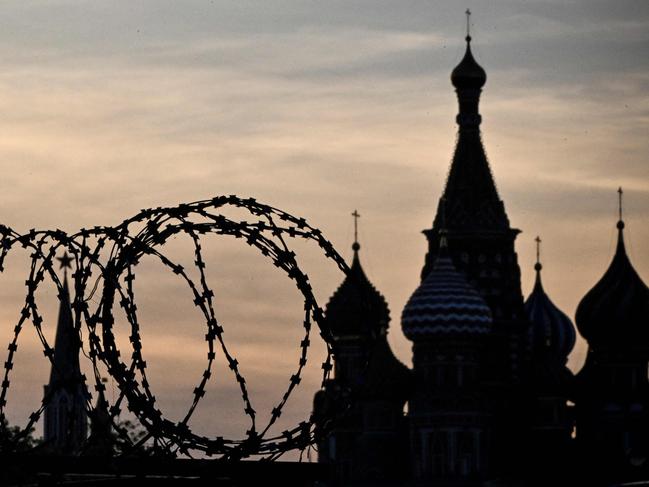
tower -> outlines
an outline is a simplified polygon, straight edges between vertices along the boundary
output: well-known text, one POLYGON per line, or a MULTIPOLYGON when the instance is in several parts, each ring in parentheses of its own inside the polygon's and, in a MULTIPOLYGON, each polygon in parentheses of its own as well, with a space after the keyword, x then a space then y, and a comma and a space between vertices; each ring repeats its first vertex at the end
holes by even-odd
POLYGON ((576 332, 571 320, 554 304, 544 289, 541 277, 542 266, 540 256, 541 239, 537 236, 536 262, 534 267, 536 274, 534 288, 525 303, 525 313, 530 322, 531 364, 529 379, 533 397, 530 406, 531 426, 528 443, 530 451, 527 463, 542 476, 556 478, 557 474, 564 475, 569 469, 569 456, 572 452, 571 436, 573 429, 572 411, 568 406, 568 400, 574 400, 574 376, 567 366, 568 356, 575 344, 576 332))
POLYGON ((478 291, 491 310, 493 326, 480 363, 488 388, 483 400, 489 403, 494 415, 493 455, 492 464, 496 471, 505 472, 517 463, 516 455, 521 451, 514 446, 521 442, 521 426, 529 420, 525 416, 525 387, 529 356, 529 324, 524 313, 519 270, 514 244, 519 231, 511 227, 503 202, 499 197, 481 139, 479 101, 482 89, 486 82, 486 71, 475 61, 471 48, 472 39, 468 30, 470 12, 467 10, 466 50, 463 58, 451 73, 451 82, 455 88, 459 103, 457 143, 443 193, 439 200, 432 228, 424 231, 429 245, 421 275, 423 281, 432 270, 439 251, 443 229, 448 245, 448 252, 456 270, 464 274, 469 284, 478 291))
POLYGON ((484 69, 475 61, 471 49, 471 36, 467 34, 465 56, 452 72, 451 80, 458 96, 459 110, 456 120, 459 128, 456 146, 443 193, 439 201, 432 228, 424 231, 428 242, 428 251, 422 273, 422 280, 428 274, 439 251, 441 228, 445 229, 449 252, 456 268, 466 274, 470 283, 478 290, 492 310, 494 321, 494 332, 505 340, 500 345, 499 362, 495 363, 503 374, 514 378, 518 377, 520 370, 519 344, 514 341, 527 331, 523 310, 523 300, 520 283, 520 271, 514 246, 515 238, 520 231, 511 227, 503 203, 498 194, 482 142, 480 127, 482 119, 479 110, 480 95, 487 78, 484 69))
POLYGON ((649 465, 649 385, 647 374, 649 359, 649 289, 636 272, 627 255, 624 240, 624 223, 622 217, 622 190, 619 189, 620 209, 617 245, 613 259, 603 276, 579 303, 576 314, 576 325, 588 344, 588 354, 585 364, 577 376, 577 436, 584 463, 592 466, 591 470, 595 475, 616 480, 633 478, 642 473, 646 475, 649 465))
POLYGON ((410 298, 403 311, 402 326, 405 336, 413 342, 414 390, 409 406, 410 434, 413 469, 416 485, 430 485, 432 481, 442 485, 481 485, 489 469, 489 450, 492 419, 488 405, 483 400, 485 389, 480 367, 485 346, 492 329, 491 311, 482 297, 467 281, 464 275, 456 270, 442 240, 440 253, 427 276, 410 298))
MULTIPOLYGON (((330 433, 319 442, 319 462, 334 464, 338 485, 397 485, 408 476, 407 447, 407 431, 403 410, 410 393, 411 373, 392 353, 387 338, 389 323, 389 309, 383 296, 375 289, 366 276, 359 259, 360 245, 356 237, 353 246, 353 260, 347 275, 326 306, 325 321, 332 334, 335 358, 334 377, 314 399, 314 418, 334 417, 333 422, 330 433), (350 398, 351 406, 346 410, 340 410, 341 397, 350 398)), ((359 215, 355 210, 355 229, 359 215)))
POLYGON ((80 341, 78 331, 74 328, 67 278, 67 269, 71 267, 71 259, 66 253, 58 259, 64 272, 64 282, 59 298, 59 309, 52 363, 49 382, 44 388, 44 443, 53 451, 63 454, 78 454, 86 439, 87 433, 87 422, 86 405, 88 397, 79 365, 80 341))

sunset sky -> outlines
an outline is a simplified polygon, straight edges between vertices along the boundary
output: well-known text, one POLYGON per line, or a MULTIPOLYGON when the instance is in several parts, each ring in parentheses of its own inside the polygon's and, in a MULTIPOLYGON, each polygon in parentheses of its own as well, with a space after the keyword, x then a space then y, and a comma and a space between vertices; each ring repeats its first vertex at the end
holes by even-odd
MULTIPOLYGON (((0 6, 0 222, 22 232, 34 228, 60 228, 70 232, 93 225, 115 225, 146 207, 165 206, 227 194, 250 196, 304 218, 323 231, 345 257, 351 258, 354 208, 360 212, 361 259, 368 276, 389 301, 392 317, 390 342, 401 361, 410 365, 410 344, 402 335, 398 316, 418 282, 427 244, 420 231, 430 227, 451 159, 456 135, 456 98, 448 76, 464 54, 465 8, 470 7, 474 54, 489 76, 481 100, 483 139, 499 191, 513 226, 522 230, 516 242, 525 296, 532 290, 535 236, 541 235, 544 285, 554 302, 572 318, 578 302, 606 270, 614 251, 618 185, 624 188, 627 251, 640 276, 649 283, 649 5, 645 0, 496 0, 488 2, 362 0, 144 1, 25 0, 0 6)), ((245 248, 216 240, 207 250, 224 324, 265 406, 269 392, 285 385, 297 356, 301 304, 290 284, 245 248)), ((203 326, 191 312, 191 300, 158 265, 143 263, 139 298, 145 318, 144 348, 151 356, 152 380, 170 417, 176 417, 199 377, 204 356, 203 326)), ((39 403, 48 368, 33 338, 25 337, 10 408, 12 420, 20 424, 39 403)), ((195 422, 196 429, 237 435, 230 378, 227 386, 217 382, 195 422)), ((24 294, 25 268, 16 259, 0 278, 0 340, 8 343, 24 294)), ((307 248, 305 266, 324 305, 343 275, 307 248)), ((308 416, 319 360, 285 420, 294 423, 308 416)), ((56 316, 53 290, 44 288, 51 336, 56 316)), ((570 359, 577 371, 586 351, 580 341, 570 359)), ((170 253, 191 260, 190 249, 179 242, 170 253)))

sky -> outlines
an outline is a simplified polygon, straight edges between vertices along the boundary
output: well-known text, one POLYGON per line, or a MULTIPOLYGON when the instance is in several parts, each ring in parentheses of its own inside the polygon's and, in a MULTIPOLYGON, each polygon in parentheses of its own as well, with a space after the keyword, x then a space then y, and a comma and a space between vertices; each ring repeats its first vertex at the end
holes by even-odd
MULTIPOLYGON (((464 53, 465 8, 471 8, 472 48, 488 77, 481 101, 483 142, 512 226, 523 230, 516 241, 525 296, 532 290, 535 237, 541 235, 544 284, 553 301, 572 318, 581 297, 595 284, 613 258, 618 187, 623 186, 626 248, 640 276, 649 283, 649 3, 642 1, 568 0, 426 1, 338 0, 191 1, 36 1, 4 2, 0 9, 0 222, 19 231, 60 228, 70 232, 97 225, 115 225, 146 207, 168 206, 224 194, 252 197, 306 219, 322 231, 344 257, 351 258, 354 208, 360 212, 361 260, 370 279, 389 302, 392 319, 389 341, 400 360, 410 365, 410 344, 401 333, 398 316, 417 284, 427 245, 421 231, 430 227, 454 149, 457 106, 449 75, 464 53)), ((301 301, 291 284, 257 255, 235 242, 216 240, 207 244, 209 276, 217 294, 218 312, 264 409, 269 408, 297 362, 301 301)), ((193 310, 189 294, 156 262, 143 262, 138 276, 144 347, 164 412, 179 418, 204 365, 204 326, 193 310)), ((19 425, 37 405, 48 370, 33 333, 26 336, 14 374, 10 418, 19 425)), ((235 384, 218 375, 192 425, 202 432, 241 435, 235 384)), ((25 262, 16 257, 0 277, 0 340, 7 342, 24 296, 25 262)), ((303 262, 322 306, 344 277, 312 248, 301 248, 303 262)), ((290 404, 284 420, 293 424, 309 415, 311 396, 318 386, 318 359, 314 359, 299 396, 290 404)), ((53 289, 45 285, 42 295, 50 337, 57 315, 53 289)), ((177 260, 191 259, 190 247, 180 239, 168 250, 177 260)), ((580 340, 569 360, 574 371, 582 364, 586 347, 580 340)), ((322 344, 314 344, 314 355, 322 355, 322 344)))

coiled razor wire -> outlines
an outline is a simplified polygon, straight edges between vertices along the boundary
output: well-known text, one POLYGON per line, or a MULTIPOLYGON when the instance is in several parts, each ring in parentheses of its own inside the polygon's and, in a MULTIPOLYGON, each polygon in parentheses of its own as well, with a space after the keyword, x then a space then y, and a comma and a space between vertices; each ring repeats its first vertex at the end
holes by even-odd
MULTIPOLYGON (((117 421, 123 404, 135 415, 146 430, 144 437, 131 447, 135 448, 146 442, 153 443, 161 453, 191 455, 197 452, 234 460, 257 454, 271 460, 292 449, 302 449, 314 443, 316 431, 313 415, 293 428, 269 438, 269 430, 281 415, 284 406, 299 383, 307 360, 312 324, 317 323, 328 353, 322 367, 322 387, 328 380, 332 366, 332 338, 324 323, 322 309, 318 306, 308 277, 298 266, 296 256, 287 243, 290 239, 297 238, 315 242, 344 273, 349 270, 343 259, 318 230, 299 218, 250 198, 244 199, 234 196, 218 196, 211 199, 165 208, 146 209, 115 227, 94 227, 69 235, 60 230, 32 230, 22 235, 5 226, 0 226, 0 273, 10 251, 19 245, 31 252, 26 298, 9 345, 0 392, 0 428, 5 428, 5 409, 19 336, 29 319, 32 323, 43 346, 43 353, 55 368, 54 353, 42 330, 43 321, 35 297, 37 289, 47 278, 54 282, 63 297, 63 284, 54 270, 54 258, 66 251, 73 261, 71 277, 74 285, 74 299, 71 305, 75 330, 80 334, 87 332, 86 350, 94 372, 94 387, 101 398, 105 389, 99 367, 102 363, 119 388, 119 394, 109 409, 112 427, 122 439, 129 440, 127 432, 117 421), (260 427, 238 360, 226 345, 223 328, 216 319, 212 289, 207 285, 206 264, 202 254, 201 237, 207 234, 224 235, 242 239, 286 273, 304 297, 304 332, 298 364, 279 403, 272 409, 268 423, 260 427), (153 256, 182 280, 191 290, 194 304, 204 316, 206 328, 207 362, 200 381, 194 389, 191 404, 182 420, 173 422, 165 418, 157 405, 148 380, 133 285, 135 267, 143 256, 153 256), (243 439, 203 436, 192 431, 188 423, 205 392, 218 353, 225 359, 238 385, 250 426, 243 439), (182 234, 188 236, 193 244, 198 279, 190 278, 189 271, 163 254, 162 248, 169 239, 182 234), (116 300, 130 325, 131 354, 129 362, 124 359, 115 341, 114 326, 114 309, 116 300), (221 214, 228 208, 245 209, 254 221, 236 221, 221 214), (100 288, 102 297, 94 310, 90 308, 89 301, 100 288)), ((46 393, 38 410, 31 413, 27 425, 13 438, 14 444, 29 433, 45 410, 50 398, 46 393)), ((86 409, 89 414, 93 412, 90 396, 86 394, 86 409)), ((82 376, 83 388, 87 378, 82 376)))

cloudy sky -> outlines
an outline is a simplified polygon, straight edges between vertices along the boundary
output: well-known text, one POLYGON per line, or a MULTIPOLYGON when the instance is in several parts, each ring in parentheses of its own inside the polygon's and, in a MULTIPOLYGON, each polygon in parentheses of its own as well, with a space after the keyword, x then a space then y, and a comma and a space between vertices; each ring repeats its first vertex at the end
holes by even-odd
MULTIPOLYGON (((534 237, 543 237, 544 287, 571 318, 580 299, 606 269, 614 249, 618 185, 625 189, 626 240, 630 257, 643 279, 649 282, 649 4, 645 1, 568 0, 420 1, 367 0, 291 1, 125 1, 25 0, 0 6, 0 221, 21 232, 33 228, 61 228, 69 232, 87 226, 116 224, 143 208, 204 199, 221 193, 250 196, 310 220, 349 258, 353 236, 352 209, 361 212, 362 261, 370 278, 389 302, 393 317, 390 341, 401 360, 410 364, 410 345, 401 334, 398 315, 417 283, 426 247, 420 231, 430 226, 452 154, 455 136, 456 99, 448 77, 464 52, 465 7, 471 7, 474 53, 489 75, 481 103, 483 137, 494 175, 512 224, 523 231, 517 241, 524 293, 528 293, 533 283, 534 237)), ((299 338, 299 296, 254 254, 229 242, 213 242, 210 269, 225 326, 259 392, 260 410, 289 375, 299 338)), ((165 412, 176 418, 200 373, 204 356, 203 327, 174 280, 153 263, 143 263, 138 301, 143 304, 145 350, 149 351, 152 378, 165 412)), ((11 417, 19 424, 38 403, 48 367, 33 338, 26 337, 17 366, 11 417)), ((217 380, 196 420, 196 428, 235 434, 237 404, 231 385, 217 380)), ((7 341, 16 319, 25 272, 17 258, 2 277, 1 340, 7 341)), ((307 248, 307 266, 323 304, 343 277, 307 248)), ((305 382, 305 391, 293 404, 287 422, 306 416, 317 383, 315 367, 305 382)), ((571 356, 571 367, 578 369, 585 353, 581 342, 571 356)), ((44 289, 43 299, 55 320, 53 290, 44 289)), ((190 248, 179 243, 172 253, 180 259, 190 248)))

